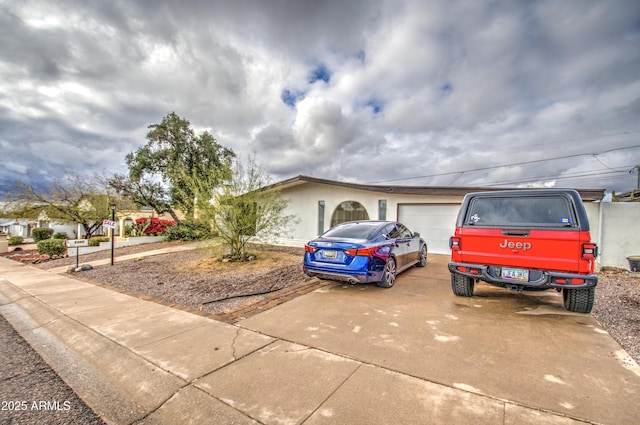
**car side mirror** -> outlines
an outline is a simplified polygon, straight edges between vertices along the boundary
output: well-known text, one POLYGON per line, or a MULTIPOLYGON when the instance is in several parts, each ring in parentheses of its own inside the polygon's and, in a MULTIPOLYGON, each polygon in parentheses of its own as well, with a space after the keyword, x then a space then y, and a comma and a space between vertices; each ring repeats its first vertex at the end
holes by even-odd
POLYGON ((416 232, 413 234, 414 239, 415 238, 416 238, 420 237, 420 233, 416 232))

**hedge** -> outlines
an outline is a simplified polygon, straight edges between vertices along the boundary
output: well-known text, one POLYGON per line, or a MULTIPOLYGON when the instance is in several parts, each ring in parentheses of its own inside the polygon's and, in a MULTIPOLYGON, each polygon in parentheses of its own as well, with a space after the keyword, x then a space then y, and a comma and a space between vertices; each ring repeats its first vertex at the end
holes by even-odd
POLYGON ((110 240, 109 238, 105 237, 96 237, 89 239, 88 245, 94 247, 99 246, 101 242, 109 242, 110 240))
POLYGON ((19 245, 23 243, 24 242, 24 238, 21 236, 10 236, 8 240, 8 245, 12 246, 15 245, 19 245))
POLYGON ((209 223, 201 221, 191 220, 187 220, 166 228, 164 235, 167 241, 171 241, 180 240, 185 241, 204 240, 211 237, 211 231, 209 223))
POLYGON ((66 251, 66 241, 59 239, 46 239, 38 242, 37 245, 37 249, 39 254, 45 254, 50 256, 54 256, 63 255, 66 251))
POLYGON ((32 230, 32 238, 33 238, 35 242, 37 242, 51 238, 54 232, 54 229, 48 228, 36 228, 32 230))

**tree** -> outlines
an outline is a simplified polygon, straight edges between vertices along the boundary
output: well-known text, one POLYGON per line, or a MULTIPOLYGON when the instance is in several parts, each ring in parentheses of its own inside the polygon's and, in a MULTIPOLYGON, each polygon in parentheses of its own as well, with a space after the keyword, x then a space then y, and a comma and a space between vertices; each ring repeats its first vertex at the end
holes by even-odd
POLYGON ((65 223, 81 224, 89 239, 101 226, 104 219, 109 219, 111 215, 110 207, 112 203, 120 204, 120 202, 108 189, 105 179, 95 174, 92 178, 71 174, 61 180, 55 180, 50 184, 42 188, 35 187, 33 184, 20 181, 16 181, 7 189, 5 209, 4 213, 11 218, 27 218, 38 219, 43 214, 50 220, 65 223))
POLYGON ((173 112, 164 117, 160 124, 150 125, 147 137, 147 144, 126 156, 126 162, 129 168, 129 176, 115 175, 109 182, 118 192, 130 197, 140 206, 150 206, 160 213, 169 212, 176 222, 180 221, 176 210, 182 211, 188 219, 193 218, 196 200, 196 194, 184 176, 207 183, 206 191, 212 192, 223 180, 231 175, 231 163, 235 155, 233 151, 219 144, 209 132, 204 132, 197 136, 191 128, 189 121, 180 117, 173 112))
POLYGON ((286 235, 289 227, 298 221, 295 216, 285 214, 288 203, 281 195, 278 189, 270 185, 270 180, 256 163, 254 158, 250 158, 244 167, 240 161, 235 161, 231 176, 216 194, 206 190, 206 185, 193 178, 185 178, 193 191, 198 194, 197 201, 197 212, 198 216, 210 222, 215 231, 229 249, 231 258, 238 259, 246 256, 246 247, 249 242, 268 242, 279 236, 286 235))
POLYGON ((160 215, 168 212, 176 223, 180 221, 176 213, 172 207, 169 195, 163 184, 146 179, 133 180, 122 174, 114 174, 108 181, 110 187, 122 196, 132 201, 135 205, 140 206, 150 207, 160 215))

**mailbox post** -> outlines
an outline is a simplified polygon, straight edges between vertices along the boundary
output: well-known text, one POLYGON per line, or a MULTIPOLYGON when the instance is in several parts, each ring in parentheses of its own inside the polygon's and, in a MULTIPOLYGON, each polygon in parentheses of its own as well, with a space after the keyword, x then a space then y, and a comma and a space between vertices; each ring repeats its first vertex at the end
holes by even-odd
POLYGON ((76 270, 79 266, 79 248, 82 247, 87 247, 88 245, 88 240, 84 239, 78 239, 76 240, 67 240, 66 243, 67 248, 76 248, 76 270))

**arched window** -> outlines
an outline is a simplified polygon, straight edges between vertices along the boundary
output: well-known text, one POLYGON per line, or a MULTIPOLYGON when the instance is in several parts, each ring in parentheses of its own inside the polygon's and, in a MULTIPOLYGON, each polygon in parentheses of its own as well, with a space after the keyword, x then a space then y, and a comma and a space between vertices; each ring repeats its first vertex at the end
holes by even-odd
POLYGON ((369 220, 369 216, 366 210, 363 205, 356 201, 344 201, 334 210, 331 221, 331 227, 344 222, 360 220, 369 220))

